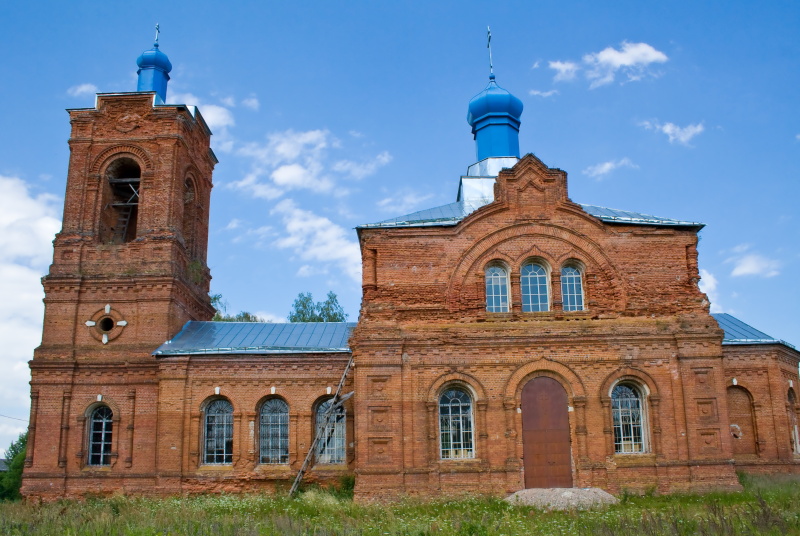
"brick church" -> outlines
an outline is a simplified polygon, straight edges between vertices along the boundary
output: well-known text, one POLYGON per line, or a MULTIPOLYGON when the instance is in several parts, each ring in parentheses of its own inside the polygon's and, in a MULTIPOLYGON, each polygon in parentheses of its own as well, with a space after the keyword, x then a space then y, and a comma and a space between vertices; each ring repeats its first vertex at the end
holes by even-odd
POLYGON ((523 103, 490 78, 488 86, 469 103, 468 117, 477 145, 477 160, 460 179, 457 199, 453 203, 357 228, 363 263, 363 298, 358 323, 213 323, 206 258, 212 171, 217 161, 210 147, 210 131, 198 109, 166 101, 170 62, 157 44, 139 57, 139 83, 136 93, 98 93, 95 107, 70 110, 71 138, 62 229, 55 238, 53 263, 44 279, 45 313, 42 341, 32 360, 30 427, 22 493, 31 498, 48 498, 117 493, 146 494, 280 491, 288 488, 308 458, 306 480, 332 481, 354 474, 357 498, 466 493, 506 494, 530 487, 600 487, 612 492, 655 490, 659 492, 739 488, 736 472, 800 473, 798 351, 729 315, 710 315, 708 300, 698 287, 697 243, 702 224, 574 203, 568 195, 567 174, 530 154, 520 157, 518 138, 523 103))

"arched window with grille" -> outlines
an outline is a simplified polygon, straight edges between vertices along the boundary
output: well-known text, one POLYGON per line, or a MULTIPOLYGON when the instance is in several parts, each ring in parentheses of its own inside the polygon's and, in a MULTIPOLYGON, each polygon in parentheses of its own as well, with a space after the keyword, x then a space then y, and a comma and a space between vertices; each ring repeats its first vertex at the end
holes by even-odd
POLYGON ((580 311, 584 310, 584 300, 582 276, 581 270, 577 267, 572 265, 566 265, 561 270, 561 286, 563 309, 565 311, 580 311))
POLYGON ((233 406, 229 401, 222 399, 217 399, 212 401, 206 406, 204 414, 204 447, 203 464, 231 464, 233 460, 233 406))
POLYGON ((88 465, 93 466, 106 466, 111 465, 112 439, 113 429, 113 411, 107 406, 100 406, 93 410, 90 417, 88 455, 88 465))
POLYGON ((472 397, 464 390, 460 388, 450 388, 441 395, 439 401, 440 451, 441 459, 455 459, 474 458, 474 433, 472 409, 472 397))
POLYGON ((289 452, 289 406, 284 400, 277 398, 270 398, 263 403, 260 410, 259 427, 259 440, 260 464, 288 464, 289 452))
POLYGON ((331 405, 332 399, 327 399, 318 405, 316 412, 316 432, 318 439, 316 451, 316 461, 320 464, 344 464, 346 459, 346 411, 342 405, 329 412, 331 405))
POLYGON ((487 267, 485 272, 486 288, 486 311, 491 312, 500 313, 509 311, 509 295, 508 272, 503 266, 495 265, 487 267))
POLYGON ((620 383, 614 387, 611 394, 613 431, 614 437, 614 451, 618 454, 642 453, 647 451, 647 441, 644 422, 645 418, 644 409, 644 401, 641 389, 636 385, 629 383, 620 383))
POLYGON ((523 265, 520 274, 522 301, 522 312, 540 312, 549 310, 549 296, 547 270, 539 263, 531 262, 523 265))

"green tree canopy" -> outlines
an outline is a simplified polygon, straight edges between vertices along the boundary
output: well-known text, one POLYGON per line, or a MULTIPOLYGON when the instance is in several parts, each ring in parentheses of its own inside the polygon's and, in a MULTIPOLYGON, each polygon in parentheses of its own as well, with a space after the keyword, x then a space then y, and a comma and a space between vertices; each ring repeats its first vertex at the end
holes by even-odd
POLYGON ((242 311, 234 315, 227 314, 228 304, 223 298, 221 294, 210 295, 212 305, 216 311, 212 321, 232 322, 269 322, 269 321, 254 314, 246 311, 242 311))
POLYGON ((8 467, 8 472, 0 474, 0 500, 16 500, 21 498, 20 492, 23 468, 26 454, 27 432, 19 436, 17 440, 12 442, 5 454, 8 467))
POLYGON ((294 302, 288 316, 289 322, 342 322, 346 321, 348 316, 344 311, 343 307, 339 303, 336 295, 333 291, 329 291, 325 301, 314 303, 312 293, 300 293, 294 302))

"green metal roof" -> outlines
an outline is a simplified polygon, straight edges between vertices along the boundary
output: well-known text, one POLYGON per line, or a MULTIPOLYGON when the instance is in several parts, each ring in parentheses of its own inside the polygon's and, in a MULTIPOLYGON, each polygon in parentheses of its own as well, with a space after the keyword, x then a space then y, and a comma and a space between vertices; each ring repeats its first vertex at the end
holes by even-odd
POLYGON ((787 342, 770 336, 762 332, 740 320, 726 313, 716 313, 712 315, 718 323, 720 328, 724 331, 723 345, 764 344, 782 344, 791 348, 795 349, 795 347, 787 342))
POLYGON ((189 321, 173 339, 161 345, 152 355, 159 356, 197 354, 269 354, 302 353, 326 353, 349 352, 348 339, 356 324, 341 322, 275 323, 247 322, 209 322, 189 321))
MULTIPOLYGON (((467 216, 485 204, 467 201, 458 201, 452 203, 381 221, 376 223, 360 225, 358 229, 371 228, 393 228, 412 227, 455 226, 467 216)), ((604 222, 637 225, 677 227, 695 227, 702 228, 704 224, 696 222, 678 220, 653 216, 636 212, 613 209, 590 205, 580 204, 584 211, 604 222)))

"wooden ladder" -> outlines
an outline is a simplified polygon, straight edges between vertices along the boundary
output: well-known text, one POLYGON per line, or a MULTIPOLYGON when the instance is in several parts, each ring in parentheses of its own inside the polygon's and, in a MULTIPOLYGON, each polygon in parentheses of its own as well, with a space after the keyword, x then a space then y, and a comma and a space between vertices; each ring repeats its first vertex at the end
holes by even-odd
POLYGON ((331 418, 335 416, 337 411, 345 402, 354 395, 354 390, 344 395, 340 394, 343 388, 348 374, 353 364, 352 354, 343 373, 334 395, 330 400, 330 404, 323 416, 324 424, 321 430, 317 429, 313 440, 306 457, 294 481, 289 494, 291 496, 297 492, 298 488, 310 466, 317 450, 317 446, 321 440, 324 440, 323 445, 326 445, 334 429, 334 423, 331 418))

